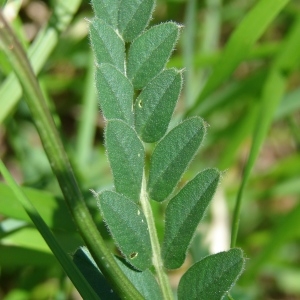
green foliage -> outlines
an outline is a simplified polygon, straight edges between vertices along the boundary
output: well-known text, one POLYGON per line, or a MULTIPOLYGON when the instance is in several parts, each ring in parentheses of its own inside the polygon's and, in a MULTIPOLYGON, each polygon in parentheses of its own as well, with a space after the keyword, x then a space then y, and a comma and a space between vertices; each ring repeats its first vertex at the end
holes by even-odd
MULTIPOLYGON (((73 256, 73 260, 77 266, 88 280, 88 281, 100 297, 102 299, 120 299, 113 291, 109 282, 105 278, 101 272, 98 268, 87 248, 83 247, 78 248, 73 256)), ((137 289, 144 297, 144 299, 149 300, 155 299, 159 300, 163 299, 160 289, 156 280, 154 276, 149 269, 143 272, 137 272, 133 269, 123 260, 118 257, 115 257, 116 261, 122 270, 137 289)))
POLYGON ((171 269, 179 268, 184 262, 188 248, 195 231, 205 212, 214 194, 219 182, 220 174, 218 170, 214 169, 208 169, 201 172, 192 180, 185 185, 176 196, 169 201, 166 211, 166 223, 165 227, 166 229, 162 249, 162 255, 165 267, 171 269))
POLYGON ((170 22, 154 26, 134 40, 130 47, 128 52, 127 73, 128 78, 132 81, 133 86, 137 89, 141 89, 146 86, 147 83, 162 71, 177 41, 179 33, 179 26, 175 23, 170 22))
POLYGON ((178 182, 199 148, 204 137, 206 129, 203 120, 197 116, 184 121, 168 133, 157 145, 151 157, 149 176, 148 192, 151 199, 158 201, 163 201, 172 193, 178 182))
POLYGON ((125 47, 123 40, 120 37, 114 30, 114 29, 102 20, 100 19, 94 18, 91 23, 90 28, 90 36, 91 44, 95 54, 96 63, 99 65, 102 63, 108 63, 114 66, 122 72, 124 72, 125 47))
MULTIPOLYGON (((96 81, 100 104, 104 117, 108 120, 105 131, 105 144, 114 179, 115 191, 100 192, 98 204, 105 222, 119 250, 130 264, 135 268, 144 271, 151 267, 153 260, 164 299, 172 299, 172 293, 162 268, 162 259, 166 268, 177 268, 182 265, 194 233, 210 202, 218 185, 220 174, 216 169, 209 169, 200 173, 190 182, 170 201, 166 211, 165 234, 162 253, 160 258, 160 247, 156 232, 149 200, 164 201, 171 195, 200 147, 206 132, 205 122, 199 117, 194 117, 184 121, 167 132, 181 89, 182 79, 181 73, 175 69, 164 69, 165 66, 178 38, 179 27, 176 23, 170 22, 157 25, 142 33, 150 18, 153 7, 153 1, 120 1, 118 32, 126 42, 131 42, 128 46, 127 60, 119 63, 127 67, 124 75, 110 64, 99 64, 96 73, 96 81), (159 141, 151 155, 148 175, 144 169, 144 146, 140 139, 147 143, 159 141), (136 18, 135 14, 143 12, 142 18, 136 18), (133 113, 131 109, 134 105, 135 121, 133 125, 133 113), (138 96, 134 99, 133 87, 136 95, 142 89, 138 96)), ((241 266, 226 268, 230 275, 217 288, 198 293, 208 298, 211 292, 223 296, 225 286, 227 291, 241 271, 241 266)), ((116 46, 103 46, 103 37, 93 34, 93 28, 96 21, 99 27, 104 25, 105 19, 100 23, 96 18, 91 24, 91 37, 96 58, 101 56, 102 49, 111 50, 114 57, 116 46), (98 54, 97 43, 101 48, 98 54)), ((221 265, 219 270, 215 262, 216 255, 202 261, 210 260, 207 269, 212 266, 214 271, 209 280, 217 281, 224 267, 221 265)), ((200 279, 192 267, 185 276, 193 278, 192 285, 183 279, 183 289, 194 290, 193 284, 200 279)), ((116 38, 111 29, 104 29, 113 40, 116 38)), ((231 252, 226 254, 226 261, 230 260, 231 252)), ((108 51, 103 57, 109 57, 108 51)), ((146 285, 145 280, 141 285, 146 285)))
POLYGON ((140 270, 145 270, 151 266, 151 259, 152 255, 151 246, 147 222, 144 215, 139 206, 129 199, 120 194, 110 191, 104 191, 99 196, 99 201, 98 205, 101 210, 104 219, 110 231, 120 250, 130 264, 140 270))
POLYGON ((300 194, 299 174, 300 160, 297 150, 300 144, 299 125, 299 77, 300 15, 297 0, 223 1, 208 0, 199 5, 196 0, 180 1, 158 1, 156 11, 152 0, 91 0, 95 18, 86 22, 93 10, 84 2, 75 16, 81 0, 56 0, 34 10, 35 14, 51 16, 42 28, 31 14, 30 2, 2 1, 0 36, 0 155, 10 171, 23 186, 22 190, 44 220, 44 227, 34 224, 10 188, 4 183, 0 183, 0 297, 5 300, 20 299, 73 298, 73 289, 63 283, 66 272, 82 295, 89 289, 82 275, 101 299, 265 299, 274 297, 299 298, 299 228, 300 208, 298 199, 300 194), (244 266, 243 253, 238 249, 205 256, 229 248, 230 225, 232 226, 231 247, 237 242, 249 258, 245 274, 235 283, 244 266), (192 120, 185 117, 200 115, 205 122, 198 126, 180 127, 192 120), (192 129, 203 125, 204 142, 190 137, 192 129), (171 291, 168 275, 182 277, 177 292, 173 278, 171 291), (25 23, 40 30, 28 39, 25 23), (221 174, 214 166, 226 171, 225 180, 219 185, 221 174), (68 261, 75 248, 74 262, 82 274, 68 261), (58 248, 64 252, 59 262, 54 258, 58 248), (9 21, 13 31, 8 31, 2 15, 9 21), (184 23, 183 35, 177 43, 181 26, 177 23, 184 23), (46 226, 52 230, 53 238, 45 234, 46 226), (54 129, 49 110, 60 132, 54 129), (48 247, 55 239, 57 250, 48 247), (90 193, 89 188, 106 192, 90 193), (66 156, 61 140, 69 152, 66 156), (181 268, 169 273, 166 269, 181 268), (176 53, 168 59, 176 46, 176 53), (99 114, 98 99, 103 118, 99 114), (90 44, 86 39, 90 31, 90 44), (201 153, 197 155, 201 143, 201 153))
POLYGON ((97 68, 96 73, 96 82, 99 98, 100 103, 103 115, 107 119, 119 119, 125 121, 129 125, 133 125, 132 98, 133 100, 133 88, 130 81, 114 66, 106 63, 103 63, 97 68))
POLYGON ((222 252, 208 256, 196 263, 182 276, 178 288, 178 300, 190 299, 217 300, 222 299, 235 282, 240 275, 244 268, 245 260, 243 257, 243 252, 239 249, 232 249, 226 252, 222 252))
POLYGON ((108 122, 105 133, 106 146, 111 167, 114 178, 114 182, 116 191, 128 197, 137 203, 139 200, 143 174, 144 150, 142 143, 134 130, 121 120, 113 120, 108 122))
POLYGON ((109 0, 92 0, 91 2, 96 17, 101 20, 110 25, 114 28, 117 28, 118 22, 118 16, 119 4, 120 0, 111 1, 109 0))
POLYGON ((124 0, 120 2, 119 7, 118 29, 123 38, 126 42, 130 42, 134 39, 139 36, 139 35, 145 28, 148 24, 150 20, 154 8, 155 0, 124 0))
POLYGON ((135 102, 135 128, 143 141, 149 143, 155 142, 162 138, 166 132, 181 90, 182 80, 181 72, 179 72, 175 69, 168 70, 164 70, 149 83, 142 91, 135 102))

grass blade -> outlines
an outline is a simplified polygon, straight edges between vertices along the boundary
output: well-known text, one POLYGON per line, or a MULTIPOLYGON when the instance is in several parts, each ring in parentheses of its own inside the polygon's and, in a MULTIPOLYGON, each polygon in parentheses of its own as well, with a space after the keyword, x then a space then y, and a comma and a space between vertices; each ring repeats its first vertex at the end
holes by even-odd
MULTIPOLYGON (((60 33, 65 30, 71 21, 81 2, 81 0, 57 0, 55 4, 53 13, 48 23, 47 27, 41 30, 33 43, 28 50, 28 55, 35 74, 38 74, 44 65, 58 41, 60 33)), ((11 74, 3 83, 0 88, 0 108, 1 106, 0 115, 0 124, 6 119, 13 110, 22 95, 22 90, 15 74, 11 74)))
POLYGON ((9 173, 1 159, 0 164, 0 171, 14 193, 16 197, 26 211, 32 221, 41 234, 51 250, 64 269, 66 273, 78 290, 81 295, 84 299, 99 299, 89 284, 76 267, 72 262, 71 258, 65 253, 57 241, 47 225, 18 185, 16 183, 9 173))
POLYGON ((290 0, 262 0, 258 2, 246 16, 231 36, 225 48, 221 57, 216 65, 215 69, 192 108, 190 108, 186 115, 194 114, 199 104, 205 99, 222 83, 231 75, 240 62, 242 62, 248 54, 255 43, 262 35, 267 27, 289 1, 290 0))
POLYGON ((299 34, 300 30, 300 17, 294 24, 289 34, 284 42, 283 46, 276 59, 271 69, 263 90, 260 108, 254 133, 253 134, 253 140, 249 156, 245 168, 241 185, 238 192, 233 218, 231 242, 231 247, 234 247, 236 243, 241 205, 244 190, 250 176, 251 171, 258 156, 262 144, 266 136, 279 103, 284 93, 289 75, 297 65, 297 62, 300 58, 300 38, 299 34))

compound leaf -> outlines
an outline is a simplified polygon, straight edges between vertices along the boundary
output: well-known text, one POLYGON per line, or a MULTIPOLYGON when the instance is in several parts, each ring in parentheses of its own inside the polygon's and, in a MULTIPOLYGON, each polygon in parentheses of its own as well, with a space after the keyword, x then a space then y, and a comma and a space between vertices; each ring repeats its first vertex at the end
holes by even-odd
POLYGON ((99 65, 102 63, 108 63, 113 65, 122 72, 124 73, 125 48, 124 42, 114 30, 113 28, 100 19, 94 18, 90 25, 90 35, 91 43, 96 59, 97 64, 99 65))
POLYGON ((165 226, 165 234, 162 249, 162 255, 165 267, 171 269, 179 268, 183 263, 185 259, 187 250, 195 231, 205 212, 215 192, 221 175, 217 169, 208 169, 199 173, 195 178, 185 185, 175 197, 170 200, 166 209, 165 226))
POLYGON ((226 252, 222 252, 208 256, 196 263, 182 276, 178 288, 178 300, 183 300, 187 299, 196 300, 200 299, 203 300, 221 300, 235 283, 238 278, 241 274, 244 268, 245 259, 243 257, 243 253, 241 249, 234 248, 226 252))
POLYGON ((184 121, 169 132, 157 145, 152 155, 150 163, 148 190, 150 198, 157 201, 164 201, 172 192, 191 161, 196 153, 200 146, 206 131, 203 120, 199 117, 194 117, 184 121))
POLYGON ((153 9, 155 5, 154 0, 124 0, 120 2, 119 11, 119 22, 118 26, 119 30, 125 41, 129 42, 136 38, 146 27, 150 21, 153 9))
POLYGON ((120 0, 112 0, 114 1, 108 0, 92 0, 92 5, 95 15, 100 19, 101 19, 114 28, 117 28, 118 18, 118 14, 119 4, 120 0))
POLYGON ((134 93, 132 84, 123 73, 122 73, 115 67, 109 64, 104 63, 97 67, 96 72, 96 83, 100 104, 101 109, 103 114, 106 119, 120 119, 125 121, 128 125, 133 125, 133 110, 132 112, 133 93, 134 93))
POLYGON ((148 268, 152 265, 152 254, 150 238, 147 222, 145 217, 139 206, 129 199, 121 194, 111 191, 104 191, 99 196, 99 205, 104 219, 117 245, 129 264, 140 270, 144 270, 148 268))
POLYGON ((112 120, 107 123, 105 134, 105 139, 108 156, 114 179, 115 188, 117 192, 126 196, 136 202, 138 202, 140 194, 143 174, 144 152, 143 146, 135 131, 124 122, 120 120, 112 120))
POLYGON ((149 83, 143 90, 137 99, 135 105, 135 126, 136 130, 144 142, 157 142, 166 132, 170 121, 179 96, 182 84, 182 74, 175 69, 169 70, 164 70, 149 83))
POLYGON ((129 50, 128 55, 127 74, 136 89, 141 89, 153 78, 162 71, 174 47, 179 35, 179 26, 173 22, 166 23, 154 26, 134 40, 129 50))

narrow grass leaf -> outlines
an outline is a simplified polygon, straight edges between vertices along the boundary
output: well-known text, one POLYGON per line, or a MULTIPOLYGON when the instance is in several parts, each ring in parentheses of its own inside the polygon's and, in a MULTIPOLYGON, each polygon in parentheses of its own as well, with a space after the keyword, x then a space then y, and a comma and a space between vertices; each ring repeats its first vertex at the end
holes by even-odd
POLYGON ((222 252, 208 256, 196 263, 182 276, 178 288, 178 300, 184 300, 188 299, 193 300, 221 300, 235 283, 238 278, 241 274, 244 268, 245 261, 242 250, 235 248, 226 252, 222 252))
POLYGON ((233 33, 230 38, 218 62, 215 66, 215 69, 195 103, 193 107, 188 112, 188 114, 193 113, 194 111, 203 100, 230 76, 238 65, 241 62, 248 56, 250 51, 256 42, 261 36, 269 25, 289 1, 290 0, 260 0, 245 17, 233 33))
POLYGON ((107 123, 105 134, 106 148, 114 179, 115 188, 117 192, 122 194, 128 197, 138 203, 140 194, 143 174, 144 154, 144 149, 142 143, 134 130, 121 120, 112 120, 107 123))
POLYGON ((59 262, 70 279, 76 287, 83 298, 88 299, 99 299, 86 280, 79 271, 73 263, 68 255, 62 248, 47 225, 42 218, 30 201, 23 192, 17 184, 1 160, 0 161, 0 173, 1 173, 18 200, 30 218, 53 253, 59 262))
POLYGON ((166 23, 154 26, 134 40, 134 41, 129 49, 128 56, 128 63, 127 74, 136 89, 141 89, 163 69, 175 45, 179 35, 179 26, 173 22, 166 23))
POLYGON ((93 0, 91 1, 95 16, 100 19, 101 19, 114 28, 117 28, 118 20, 118 12, 120 0, 113 0, 115 1, 107 0, 93 0))
POLYGON ((235 246, 239 224, 239 218, 243 194, 251 173, 253 167, 257 158, 262 144, 267 134, 277 108, 284 94, 289 77, 299 61, 300 57, 299 46, 300 48, 300 40, 299 36, 300 28, 300 18, 299 15, 288 35, 282 45, 281 50, 278 54, 266 80, 263 91, 256 123, 253 135, 253 140, 243 176, 242 182, 239 189, 236 202, 232 224, 231 247, 235 246))
POLYGON ((153 79, 143 90, 136 100, 135 107, 135 128, 142 140, 149 143, 158 141, 166 132, 180 93, 182 84, 182 74, 174 68, 169 70, 165 70, 153 79))
MULTIPOLYGON (((36 190, 31 188, 20 187, 22 191, 31 202, 40 214, 47 225, 49 227, 52 229, 62 230, 66 230, 70 233, 75 232, 76 230, 74 223, 72 220, 71 215, 63 199, 54 196, 50 193, 45 191, 36 190)), ((0 193, 1 197, 0 206, 0 211, 1 215, 19 220, 30 221, 30 217, 26 213, 12 190, 4 183, 0 183, 0 193)))
POLYGON ((152 155, 150 163, 148 190, 150 198, 157 201, 164 201, 172 192, 191 161, 198 150, 200 146, 206 131, 203 120, 199 117, 193 117, 181 123, 168 133, 157 145, 152 155))
MULTIPOLYGON (((35 74, 38 74, 45 64, 59 40, 59 36, 68 26, 81 3, 81 0, 60 0, 55 2, 51 16, 46 25, 41 28, 33 42, 28 49, 28 55, 30 58, 30 62, 35 74)), ((0 123, 3 123, 4 120, 9 117, 22 95, 22 88, 15 74, 10 74, 6 79, 1 82, 0 91, 0 108, 1 106, 0 115, 0 123)))
POLYGON ((155 0, 124 0, 120 2, 119 11, 119 22, 118 26, 119 30, 125 41, 129 42, 136 38, 147 26, 151 18, 152 12, 154 8, 155 4, 155 0))
MULTIPOLYGON (((95 263, 91 255, 86 247, 79 247, 73 256, 73 260, 79 268, 84 275, 89 278, 89 282, 100 297, 102 299, 120 299, 113 291, 113 289, 107 281, 95 263)), ((124 260, 116 256, 115 259, 120 268, 141 294, 147 300, 163 300, 162 295, 158 284, 154 276, 150 270, 146 270, 142 272, 135 270, 124 260)))
POLYGON ((216 190, 221 175, 217 169, 207 169, 198 174, 195 178, 185 185, 175 197, 171 199, 167 206, 166 213, 165 234, 162 249, 162 257, 166 268, 172 269, 179 268, 184 262, 188 248, 197 227, 203 216, 216 190))
POLYGON ((87 280, 92 288, 93 288, 95 292, 101 299, 120 300, 119 296, 116 294, 97 266, 95 262, 90 253, 86 247, 79 247, 72 256, 73 261, 82 274, 87 280))
POLYGON ((91 43, 95 56, 97 65, 99 65, 102 63, 108 63, 113 65, 119 70, 124 73, 125 48, 124 41, 120 37, 114 30, 114 29, 103 21, 95 17, 90 24, 90 37, 91 43))
POLYGON ((150 238, 147 222, 145 217, 139 206, 128 198, 122 195, 112 191, 105 191, 99 195, 99 205, 104 219, 114 239, 120 250, 125 257, 129 264, 139 270, 144 270, 148 268, 152 265, 152 254, 150 238))
POLYGON ((124 121, 129 125, 133 125, 134 120, 133 113, 133 87, 131 83, 124 74, 120 72, 117 68, 110 64, 104 63, 97 67, 96 72, 96 83, 100 105, 103 114, 106 119, 120 119, 124 121))

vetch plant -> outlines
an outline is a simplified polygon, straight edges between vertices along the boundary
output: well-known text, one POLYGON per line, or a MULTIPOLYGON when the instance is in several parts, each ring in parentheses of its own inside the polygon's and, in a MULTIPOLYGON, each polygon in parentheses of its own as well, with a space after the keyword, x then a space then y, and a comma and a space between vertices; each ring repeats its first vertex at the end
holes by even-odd
MULTIPOLYGON (((166 64, 178 40, 181 26, 173 22, 164 23, 147 28, 155 4, 153 0, 127 1, 113 2, 92 0, 95 17, 90 23, 90 38, 95 57, 96 67, 96 83, 101 111, 106 121, 105 136, 105 145, 114 180, 114 190, 102 192, 96 195, 101 214, 124 260, 116 259, 132 282, 145 299, 173 299, 173 294, 165 270, 178 268, 184 263, 188 249, 196 229, 212 199, 220 179, 220 172, 216 169, 207 169, 199 173, 174 195, 178 183, 199 149, 206 133, 206 123, 199 117, 188 118, 169 131, 169 126, 182 86, 182 71, 175 69, 165 69, 166 64), (165 215, 165 232, 163 242, 160 246, 149 201, 168 201, 165 215), (150 159, 149 169, 145 168, 145 143, 156 143, 150 159), (153 265, 158 284, 149 270, 153 265), (141 277, 138 284, 134 278, 141 277)), ((178 299, 222 299, 240 275, 244 267, 243 253, 239 248, 208 256, 197 262, 183 275, 178 288, 178 299)), ((87 249, 81 249, 76 253, 80 257, 89 257, 87 249)))
MULTIPOLYGON (((105 136, 105 145, 114 181, 114 189, 95 194, 100 212, 121 255, 116 256, 109 250, 91 217, 87 208, 37 81, 23 49, 0 13, 0 36, 3 47, 20 82, 47 155, 69 209, 87 247, 81 247, 74 253, 72 262, 23 192, 18 188, 1 162, 0 171, 74 284, 85 299, 174 299, 166 270, 180 268, 184 262, 195 231, 215 193, 220 180, 220 171, 214 168, 201 171, 181 189, 177 189, 177 185, 201 146, 206 133, 206 123, 199 117, 189 117, 171 129, 170 123, 182 86, 182 72, 174 68, 166 69, 166 64, 177 42, 181 27, 172 21, 147 28, 155 4, 153 0, 126 0, 122 1, 92 0, 95 17, 90 23, 90 40, 95 55, 96 69, 95 77, 101 110, 106 121, 105 136), (165 231, 162 243, 159 242, 150 201, 168 202, 165 213, 165 231), (146 143, 156 143, 147 169, 145 147, 146 143)), ((181 278, 177 293, 177 299, 223 299, 240 275, 244 267, 243 251, 234 249, 205 257, 191 266, 181 278)))
MULTIPOLYGON (((76 30, 79 23, 86 24, 82 17, 73 18, 82 0, 56 0, 43 7, 52 15, 42 28, 31 16, 30 3, 21 6, 19 1, 0 1, 0 97, 1 148, 0 171, 6 182, 0 182, 0 259, 1 271, 0 298, 7 299, 49 297, 72 298, 73 290, 64 284, 56 284, 67 275, 84 299, 198 299, 243 298, 242 294, 259 299, 268 297, 272 288, 263 286, 258 278, 273 266, 268 274, 282 295, 290 296, 299 290, 298 286, 293 284, 297 259, 284 255, 297 246, 297 224, 300 214, 296 199, 299 193, 297 177, 299 135, 297 129, 297 111, 300 93, 295 75, 299 69, 300 25, 299 13, 294 10, 295 0, 262 0, 240 6, 237 14, 222 19, 223 12, 232 9, 237 1, 209 1, 199 6, 195 0, 189 0, 179 5, 164 0, 165 11, 158 17, 166 20, 175 14, 186 26, 183 31, 175 22, 168 22, 148 28, 155 2, 138 0, 96 0, 92 2, 96 16, 89 24, 94 55, 86 38, 87 31, 76 30), (207 156, 220 170, 229 169, 229 189, 222 183, 228 201, 238 191, 232 217, 231 248, 235 247, 237 241, 251 258, 240 284, 244 288, 228 292, 243 269, 244 259, 241 250, 235 249, 205 257, 198 241, 207 233, 195 229, 205 214, 220 180, 220 172, 213 167, 197 173, 197 163, 207 166, 207 156), (101 109, 105 119, 105 156, 100 139, 94 140, 96 127, 95 121, 99 114, 95 92, 96 84, 101 109), (88 189, 110 184, 106 173, 109 161, 114 181, 112 189, 91 195, 88 189), (182 86, 183 66, 189 70, 185 79, 183 101, 178 107, 177 122, 172 117, 182 86), (29 42, 22 34, 29 19, 40 29, 29 42), (206 124, 198 115, 213 124, 201 156, 196 154, 206 134, 206 124), (181 30, 185 36, 180 51, 170 58, 181 30), (9 165, 12 175, 17 170, 23 186, 19 188, 4 165, 9 165), (65 146, 71 151, 76 173, 72 169, 65 146), (266 217, 269 221, 262 237, 259 233, 266 217), (80 121, 74 132, 69 121, 77 122, 79 115, 80 121), (102 227, 103 219, 112 238, 107 236, 102 227), (225 28, 229 22, 233 24, 230 36, 225 28), (251 140, 248 159, 243 153, 251 140), (265 155, 274 153, 265 165, 265 155), (284 276, 278 270, 279 260, 283 268, 284 276), (60 37, 73 19, 70 30, 60 37), (176 287, 173 273, 180 282, 176 287), (183 185, 187 177, 186 170, 191 180, 183 185), (38 134, 42 144, 31 143, 38 140, 38 134), (28 269, 37 276, 28 276, 28 269), (196 16, 201 12, 201 24, 196 16), (60 133, 66 133, 63 143, 60 133), (274 203, 284 210, 274 209, 274 203), (194 173, 189 169, 192 160, 194 173), (55 105, 64 97, 62 105, 55 105), (53 56, 50 52, 58 46, 53 56), (77 115, 78 104, 82 108, 77 115)), ((215 212, 224 211, 215 198, 209 221, 210 227, 222 220, 215 212)), ((91 8, 83 4, 79 12, 88 16, 91 8)), ((222 229, 228 230, 228 223, 222 229)))

